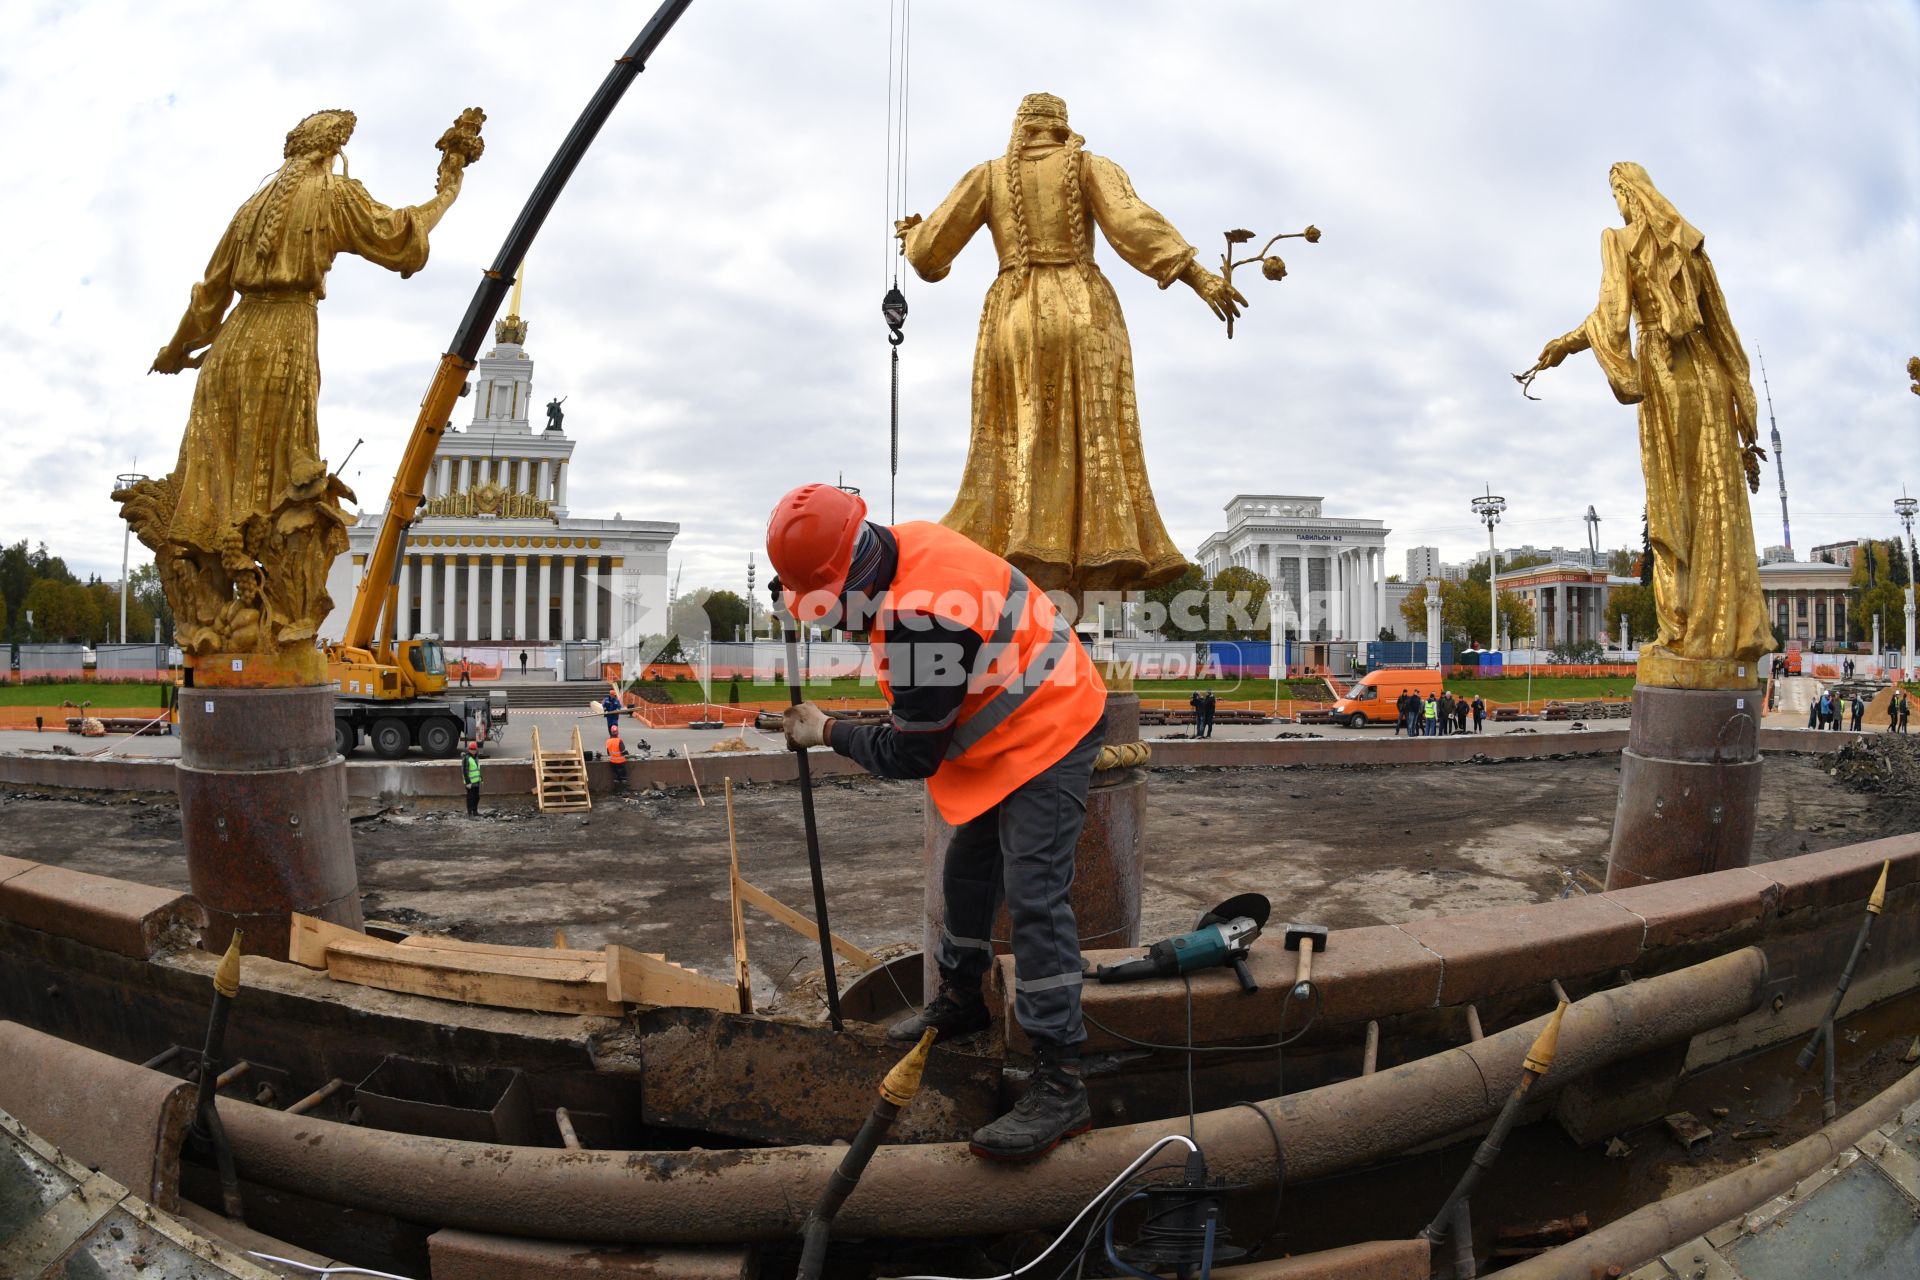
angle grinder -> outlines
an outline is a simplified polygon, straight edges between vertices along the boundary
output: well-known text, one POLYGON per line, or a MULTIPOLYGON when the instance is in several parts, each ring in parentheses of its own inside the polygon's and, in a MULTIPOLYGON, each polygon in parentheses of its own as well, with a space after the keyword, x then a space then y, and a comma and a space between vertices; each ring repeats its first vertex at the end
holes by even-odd
POLYGON ((1171 977, 1213 967, 1232 966, 1244 992, 1259 990, 1246 962, 1248 951, 1270 917, 1270 902, 1264 895, 1249 893, 1232 897, 1201 916, 1193 931, 1157 941, 1149 947, 1145 956, 1115 964, 1097 966, 1094 976, 1103 983, 1117 983, 1152 977, 1171 977))

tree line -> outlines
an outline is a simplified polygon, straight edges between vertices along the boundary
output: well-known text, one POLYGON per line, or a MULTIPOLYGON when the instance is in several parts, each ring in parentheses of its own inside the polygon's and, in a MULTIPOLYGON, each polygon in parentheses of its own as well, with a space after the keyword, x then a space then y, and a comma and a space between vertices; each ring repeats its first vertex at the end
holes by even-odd
MULTIPOLYGON (((94 644, 120 640, 120 596, 118 584, 89 575, 84 581, 42 543, 33 546, 23 539, 0 547, 0 639, 10 643, 47 642, 94 644)), ((171 643, 173 622, 154 566, 150 562, 130 573, 125 636, 135 642, 154 640, 157 618, 161 643, 171 643)))

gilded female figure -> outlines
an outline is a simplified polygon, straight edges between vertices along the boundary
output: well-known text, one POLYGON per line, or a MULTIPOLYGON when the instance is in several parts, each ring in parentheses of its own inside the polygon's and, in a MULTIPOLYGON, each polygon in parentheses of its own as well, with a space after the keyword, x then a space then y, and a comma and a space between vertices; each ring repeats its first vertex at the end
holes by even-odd
POLYGON ((1580 351, 1592 349, 1619 403, 1637 404, 1659 634, 1639 659, 1642 684, 1686 688, 1742 688, 1757 683, 1757 660, 1775 647, 1765 609, 1746 489, 1757 491, 1761 458, 1749 366, 1700 232, 1684 219, 1638 164, 1621 162, 1611 168, 1611 186, 1625 224, 1602 232, 1602 280, 1598 305, 1580 326, 1548 343, 1523 381, 1580 351), (1637 351, 1629 339, 1630 320, 1638 335, 1637 351))
POLYGON ((984 302, 973 369, 970 447, 959 494, 943 523, 1014 562, 1040 586, 1075 593, 1149 588, 1178 577, 1187 563, 1164 529, 1148 480, 1136 404, 1129 337, 1114 290, 1093 260, 1092 229, 1096 224, 1124 261, 1165 287, 1186 283, 1223 319, 1246 300, 1196 261, 1196 252, 1166 219, 1139 198, 1119 165, 1083 150, 1084 139, 1069 129, 1065 103, 1051 94, 1031 94, 1021 101, 1006 154, 974 167, 925 222, 916 215, 897 224, 908 260, 922 279, 939 282, 976 231, 988 227, 1000 268, 984 302))
POLYGON ((348 516, 337 500, 353 497, 321 458, 318 426, 317 305, 336 254, 351 253, 408 276, 428 262, 428 234, 459 194, 464 165, 480 155, 479 111, 469 111, 442 140, 435 196, 419 206, 391 210, 373 199, 362 185, 334 167, 355 126, 354 113, 334 109, 309 116, 286 135, 281 169, 232 217, 172 338, 158 353, 151 368, 163 374, 199 369, 189 419, 173 473, 114 494, 142 542, 154 551, 177 619, 180 647, 190 654, 306 648, 332 604, 324 588, 328 566, 345 547, 348 516))

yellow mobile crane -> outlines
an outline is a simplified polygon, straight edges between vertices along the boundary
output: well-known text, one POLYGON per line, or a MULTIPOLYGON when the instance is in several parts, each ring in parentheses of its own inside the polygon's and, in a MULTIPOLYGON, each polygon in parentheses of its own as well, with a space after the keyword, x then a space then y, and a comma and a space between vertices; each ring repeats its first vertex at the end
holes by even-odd
POLYGON ((446 676, 443 648, 436 637, 395 640, 397 585, 406 535, 424 500, 424 485, 455 402, 464 395, 484 336, 540 227, 592 141, 644 64, 692 0, 665 0, 606 76, 550 162, 483 277, 423 399, 342 638, 324 651, 336 690, 335 745, 344 755, 366 738, 382 756, 395 757, 417 744, 428 755, 448 755, 457 750, 461 736, 483 737, 494 718, 485 699, 445 700, 446 676))

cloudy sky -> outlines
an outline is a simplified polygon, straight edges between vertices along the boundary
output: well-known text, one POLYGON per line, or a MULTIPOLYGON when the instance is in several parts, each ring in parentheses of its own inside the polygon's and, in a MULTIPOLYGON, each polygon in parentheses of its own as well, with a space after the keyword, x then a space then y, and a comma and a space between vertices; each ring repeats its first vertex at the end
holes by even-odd
MULTIPOLYGON (((920 3, 915 6, 908 207, 928 212, 970 166, 1001 151, 1020 95, 1046 89, 1067 99, 1076 128, 1213 262, 1225 228, 1325 230, 1317 247, 1291 242, 1286 282, 1249 281, 1253 306, 1231 340, 1189 290, 1160 291, 1099 247, 1129 319, 1151 478, 1175 541, 1193 554, 1236 491, 1325 494, 1328 514, 1385 519, 1391 569, 1418 543, 1462 559, 1483 537, 1466 504, 1487 483, 1510 500, 1503 542, 1583 545, 1588 504, 1600 511, 1604 545, 1637 540, 1641 490, 1633 411, 1615 405, 1589 356, 1543 377, 1530 404, 1507 377, 1594 305, 1611 161, 1635 159, 1703 232, 1749 352, 1764 352, 1784 440, 1797 546, 1887 530, 1902 481, 1920 494, 1920 408, 1901 371, 1920 343, 1920 9, 1910 0, 1539 3, 920 3)), ((360 114, 350 171, 388 204, 430 195, 436 137, 462 106, 486 108, 488 149, 413 280, 343 257, 321 310, 322 438, 332 459, 364 437, 346 478, 378 510, 432 368, 533 180, 651 5, 494 3, 168 4, 16 0, 0 8, 0 220, 7 256, 0 274, 0 539, 40 538, 78 567, 117 575, 122 532, 107 494, 116 471, 167 469, 185 419, 193 376, 147 376, 227 218, 276 166, 284 131, 312 109, 345 105, 360 114)), ((888 0, 697 0, 599 138, 534 247, 526 280, 537 395, 564 394, 577 450, 569 500, 576 513, 678 520, 687 585, 739 586, 772 500, 794 483, 843 475, 886 509, 887 351, 877 307, 885 285, 888 0)), ((909 281, 899 515, 937 519, 953 497, 967 437, 969 370, 980 303, 995 268, 984 234, 940 285, 909 281)), ((1771 467, 1754 515, 1763 544, 1780 535, 1771 467)))

